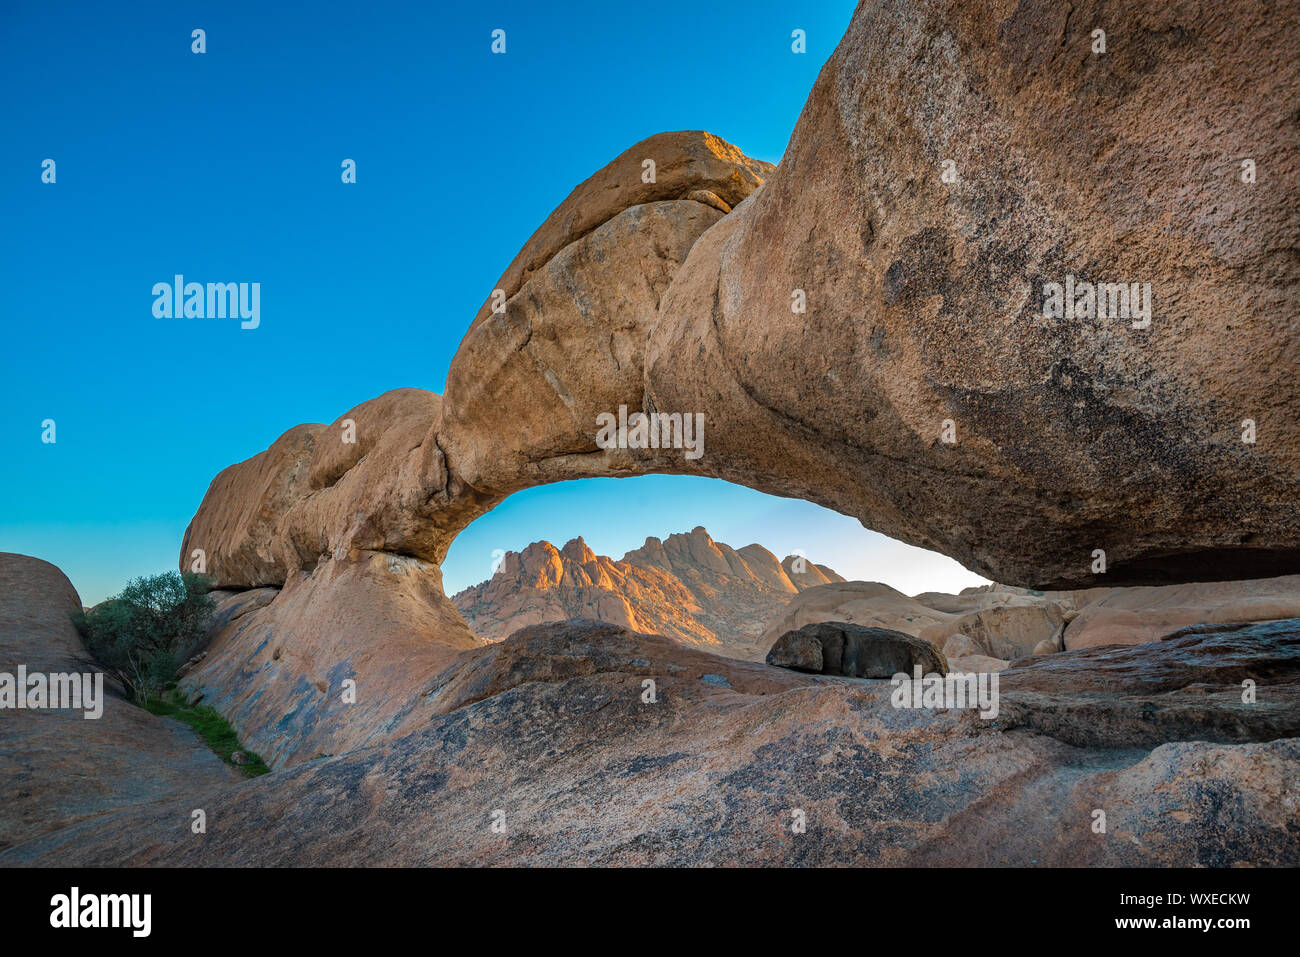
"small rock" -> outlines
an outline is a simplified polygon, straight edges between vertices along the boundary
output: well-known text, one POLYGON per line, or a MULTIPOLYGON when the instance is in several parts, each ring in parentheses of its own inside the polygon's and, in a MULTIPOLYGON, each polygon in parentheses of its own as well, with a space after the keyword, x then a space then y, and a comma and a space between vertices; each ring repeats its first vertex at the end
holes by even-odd
POLYGON ((1000 672, 1009 666, 1009 660, 975 654, 966 656, 948 658, 950 673, 991 673, 1000 672))
POLYGON ((244 751, 235 751, 230 755, 230 759, 233 764, 242 766, 250 763, 250 758, 244 751))

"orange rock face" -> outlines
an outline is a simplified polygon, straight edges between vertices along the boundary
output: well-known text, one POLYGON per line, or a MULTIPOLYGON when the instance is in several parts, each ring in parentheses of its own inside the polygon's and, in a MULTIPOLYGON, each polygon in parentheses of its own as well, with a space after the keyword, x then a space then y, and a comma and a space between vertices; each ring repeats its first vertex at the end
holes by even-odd
POLYGON ((522 627, 577 618, 594 619, 708 648, 718 653, 757 660, 763 655, 757 643, 770 621, 780 615, 789 599, 810 582, 843 579, 825 567, 802 562, 803 573, 794 578, 785 571, 795 558, 780 563, 772 553, 756 544, 738 550, 714 541, 701 526, 686 534, 674 534, 663 540, 652 537, 619 560, 594 554, 579 537, 558 550, 548 542, 534 543, 520 553, 508 552, 493 578, 454 595, 452 601, 475 633, 491 641, 501 640, 522 627))

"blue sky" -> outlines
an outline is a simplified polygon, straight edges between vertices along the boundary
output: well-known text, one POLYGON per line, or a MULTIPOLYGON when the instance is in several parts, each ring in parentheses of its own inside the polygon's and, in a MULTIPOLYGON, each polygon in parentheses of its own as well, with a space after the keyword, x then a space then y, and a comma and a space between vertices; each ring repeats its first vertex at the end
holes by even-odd
MULTIPOLYGON (((62 566, 89 604, 117 591, 128 577, 174 567, 182 533, 216 472, 261 450, 294 423, 330 421, 359 402, 401 385, 442 391, 449 362, 468 323, 524 240, 574 186, 631 144, 663 129, 709 129, 759 158, 778 162, 808 92, 852 14, 852 2, 693 4, 671 15, 662 5, 611 3, 310 3, 6 3, 0 10, 0 91, 6 136, 0 156, 0 278, 4 281, 3 420, 5 467, 0 475, 0 549, 34 554, 62 566), (235 320, 155 319, 151 288, 179 272, 197 281, 260 281, 262 325, 245 332, 235 320), (507 54, 489 52, 494 28, 506 29, 507 54), (340 183, 344 158, 357 161, 357 184, 340 183), (794 28, 806 30, 808 53, 790 53, 794 28), (190 52, 194 28, 206 30, 207 53, 190 52), (44 419, 56 421, 57 443, 40 442, 44 419), (56 183, 40 182, 44 159, 56 160, 56 183)), ((899 547, 826 510, 702 479, 659 478, 571 483, 523 492, 464 532, 444 567, 449 591, 487 577, 493 549, 584 535, 596 550, 618 556, 645 538, 702 525, 731 545, 758 541, 781 553, 795 547, 853 577, 873 576, 913 591, 977 582, 949 561, 899 547), (918 561, 915 589, 901 570, 918 561)))

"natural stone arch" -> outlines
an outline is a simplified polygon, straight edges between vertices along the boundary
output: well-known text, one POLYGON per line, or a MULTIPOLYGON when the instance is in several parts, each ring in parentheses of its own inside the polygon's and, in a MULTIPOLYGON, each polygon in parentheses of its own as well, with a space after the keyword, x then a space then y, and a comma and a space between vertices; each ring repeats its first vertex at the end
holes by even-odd
POLYGON ((458 531, 516 490, 565 479, 678 471, 711 474, 678 453, 598 449, 596 415, 643 409, 645 347, 672 279, 700 235, 759 187, 772 166, 746 157, 719 138, 699 132, 662 134, 634 146, 575 190, 527 243, 497 287, 508 296, 499 312, 486 305, 466 335, 450 367, 445 397, 417 389, 397 389, 349 410, 330 426, 303 425, 286 432, 270 449, 217 475, 182 544, 182 568, 195 548, 206 551, 209 574, 223 587, 279 586, 300 570, 359 551, 388 552, 438 564, 458 531), (655 183, 642 182, 642 157, 656 158, 655 183))
POLYGON ((536 233, 499 283, 507 308, 483 307, 451 364, 445 397, 402 389, 352 409, 358 443, 339 444, 340 423, 293 428, 267 451, 218 475, 187 532, 181 562, 202 547, 221 586, 285 585, 262 618, 294 605, 306 619, 353 589, 356 606, 389 610, 364 622, 376 644, 423 619, 422 635, 450 650, 475 643, 439 590, 437 565, 455 533, 514 490, 561 479, 667 472, 710 475, 779 495, 803 497, 856 517, 879 533, 948 555, 995 581, 1038 587, 1256 577, 1300 568, 1300 397, 1296 299, 1300 136, 1288 93, 1300 84, 1300 9, 1283 10, 1263 33, 1251 17, 1201 5, 1127 10, 1077 5, 1069 18, 1023 2, 997 25, 955 0, 862 5, 814 88, 778 171, 703 133, 663 134, 636 145, 575 190, 536 233), (1147 336, 1113 320, 1043 318, 1039 290, 1070 274, 1101 282, 1151 282, 1156 304, 1147 336), (633 409, 705 413, 705 457, 596 448, 596 413, 633 409), (1243 189, 1228 158, 1259 152, 1259 129, 1277 130, 1261 166, 1278 172, 1270 188, 1243 189), (1126 37, 1103 62, 1088 58, 1087 30, 1104 15, 1111 36, 1126 37), (1257 420, 1263 439, 1241 442, 1242 420, 1257 420), (1108 555, 1104 580, 1091 567, 1096 549, 1108 555), (644 159, 656 159, 656 182, 643 180, 644 159), (956 181, 940 178, 944 159, 955 160, 956 181), (1252 56, 1205 56, 1203 45, 1252 56), (957 443, 940 440, 946 421, 956 426, 957 443), (800 289, 808 309, 791 308, 800 289))

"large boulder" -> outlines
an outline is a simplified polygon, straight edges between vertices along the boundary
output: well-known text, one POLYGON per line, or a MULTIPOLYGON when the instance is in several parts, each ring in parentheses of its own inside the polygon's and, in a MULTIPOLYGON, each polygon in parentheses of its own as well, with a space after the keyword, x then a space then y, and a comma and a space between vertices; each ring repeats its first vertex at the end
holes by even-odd
POLYGON ((1079 649, 1112 644, 1134 644, 1154 641, 1180 628, 1191 625, 1274 620, 1300 617, 1300 574, 1269 579, 1091 590, 1077 594, 1072 598, 1079 613, 1070 620, 1064 632, 1065 648, 1079 649))
POLYGON ((766 656, 767 664, 811 673, 861 678, 889 678, 899 673, 912 674, 915 667, 920 666, 924 674, 947 674, 948 664, 943 653, 928 642, 900 632, 839 622, 825 622, 788 632, 776 641, 766 656))
POLYGON ((970 639, 956 646, 963 655, 975 653, 1007 658, 1115 644, 1131 645, 1155 641, 1180 628, 1191 625, 1300 618, 1300 574, 1267 579, 1055 591, 1038 591, 999 584, 970 588, 957 595, 930 592, 908 597, 881 583, 847 582, 806 589, 791 599, 784 612, 765 632, 767 646, 787 631, 825 620, 888 628, 923 638, 944 649, 957 635, 970 639))

